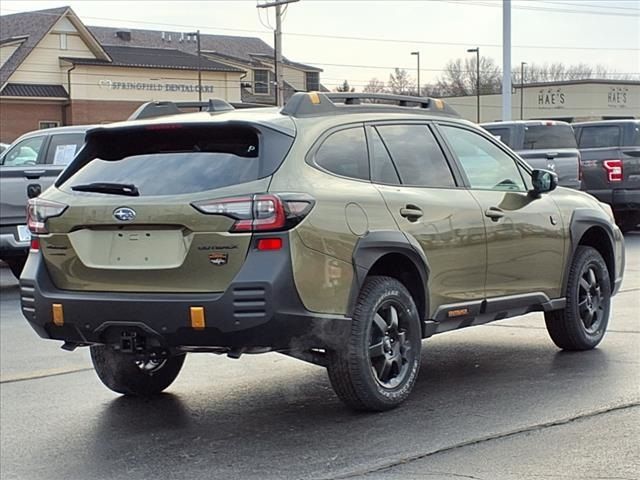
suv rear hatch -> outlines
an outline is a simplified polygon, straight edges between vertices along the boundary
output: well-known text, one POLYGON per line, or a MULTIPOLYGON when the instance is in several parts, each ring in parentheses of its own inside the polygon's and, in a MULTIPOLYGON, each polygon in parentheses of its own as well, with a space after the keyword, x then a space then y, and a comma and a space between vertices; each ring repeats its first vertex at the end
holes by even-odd
POLYGON ((546 121, 539 124, 526 124, 524 131, 523 145, 521 149, 517 149, 517 153, 534 168, 551 170, 558 174, 559 185, 573 188, 580 189, 580 157, 572 127, 567 124, 550 121, 546 121))
POLYGON ((253 218, 253 194, 267 191, 271 176, 279 167, 293 142, 293 137, 281 131, 246 122, 222 123, 150 124, 98 129, 89 133, 86 147, 58 182, 58 190, 49 191, 36 205, 56 213, 56 207, 64 212, 45 221, 48 232, 40 236, 40 247, 54 284, 61 289, 91 291, 152 292, 223 292, 242 266, 251 242, 252 232, 229 233, 240 218, 253 218), (239 218, 229 214, 225 207, 231 201, 239 218))

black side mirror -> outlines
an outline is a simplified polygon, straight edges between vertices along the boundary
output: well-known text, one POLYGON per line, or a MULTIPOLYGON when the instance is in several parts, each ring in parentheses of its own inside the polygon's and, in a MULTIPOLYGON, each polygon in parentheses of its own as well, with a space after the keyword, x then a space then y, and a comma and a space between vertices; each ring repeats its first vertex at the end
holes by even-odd
POLYGON ((558 179, 557 175, 553 172, 547 170, 539 169, 534 169, 531 174, 532 181, 533 187, 531 193, 535 195, 539 195, 553 190, 557 187, 558 183, 558 179))

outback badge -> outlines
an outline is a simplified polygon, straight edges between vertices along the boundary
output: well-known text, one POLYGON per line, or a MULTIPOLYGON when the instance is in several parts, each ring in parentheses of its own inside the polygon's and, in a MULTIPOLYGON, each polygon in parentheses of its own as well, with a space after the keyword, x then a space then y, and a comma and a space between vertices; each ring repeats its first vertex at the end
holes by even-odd
POLYGON ((217 253, 212 253, 208 255, 210 263, 217 266, 222 266, 226 264, 227 264, 228 258, 228 254, 226 253, 221 253, 215 252, 217 253))

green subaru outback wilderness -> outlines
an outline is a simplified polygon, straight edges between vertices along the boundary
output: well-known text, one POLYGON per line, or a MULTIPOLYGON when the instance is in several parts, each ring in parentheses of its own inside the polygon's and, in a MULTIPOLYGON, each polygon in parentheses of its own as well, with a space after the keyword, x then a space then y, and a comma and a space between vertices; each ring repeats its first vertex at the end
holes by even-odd
POLYGON ((326 367, 336 394, 353 409, 379 411, 398 406, 410 393, 419 373, 421 340, 438 333, 537 311, 544 312, 547 328, 557 347, 570 350, 593 349, 603 338, 610 314, 611 298, 621 284, 624 266, 623 238, 608 207, 587 194, 557 186, 555 173, 532 169, 503 144, 472 123, 462 120, 442 100, 388 95, 296 93, 283 109, 219 110, 114 124, 89 130, 84 148, 52 187, 28 205, 28 224, 33 236, 29 257, 20 281, 22 311, 39 336, 63 341, 65 350, 89 345, 95 370, 106 387, 125 395, 153 395, 167 388, 177 376, 188 352, 223 353, 235 358, 245 353, 278 352, 326 367))

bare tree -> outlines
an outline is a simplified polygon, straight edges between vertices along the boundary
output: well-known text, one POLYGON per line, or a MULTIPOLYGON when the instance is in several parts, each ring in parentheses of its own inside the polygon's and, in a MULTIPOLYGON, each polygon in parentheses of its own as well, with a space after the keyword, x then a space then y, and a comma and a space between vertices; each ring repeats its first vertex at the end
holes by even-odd
POLYGON ((336 87, 335 90, 337 92, 355 92, 355 88, 352 88, 349 84, 347 80, 344 80, 342 84, 336 87))
POLYGON ((410 77, 407 71, 408 70, 396 68, 393 73, 389 76, 388 88, 390 92, 394 94, 407 95, 413 94, 415 91, 415 83, 410 77))
MULTIPOLYGON (((529 83, 591 79, 605 79, 614 75, 620 79, 627 79, 629 75, 617 75, 610 72, 602 65, 591 66, 584 63, 580 63, 572 65, 567 65, 557 62, 549 64, 540 64, 532 63, 526 66, 524 70, 524 82, 529 83)), ((513 68, 512 75, 515 84, 522 84, 520 67, 513 68)))
POLYGON ((367 85, 364 87, 363 92, 368 93, 386 93, 386 88, 384 82, 381 81, 374 77, 374 78, 370 79, 367 85))
MULTIPOLYGON (((469 58, 452 60, 447 63, 443 75, 438 79, 437 88, 441 96, 456 96, 471 95, 476 93, 477 61, 475 56, 469 58)), ((492 58, 488 57, 480 57, 480 94, 499 93, 501 84, 501 73, 500 69, 492 58)))

